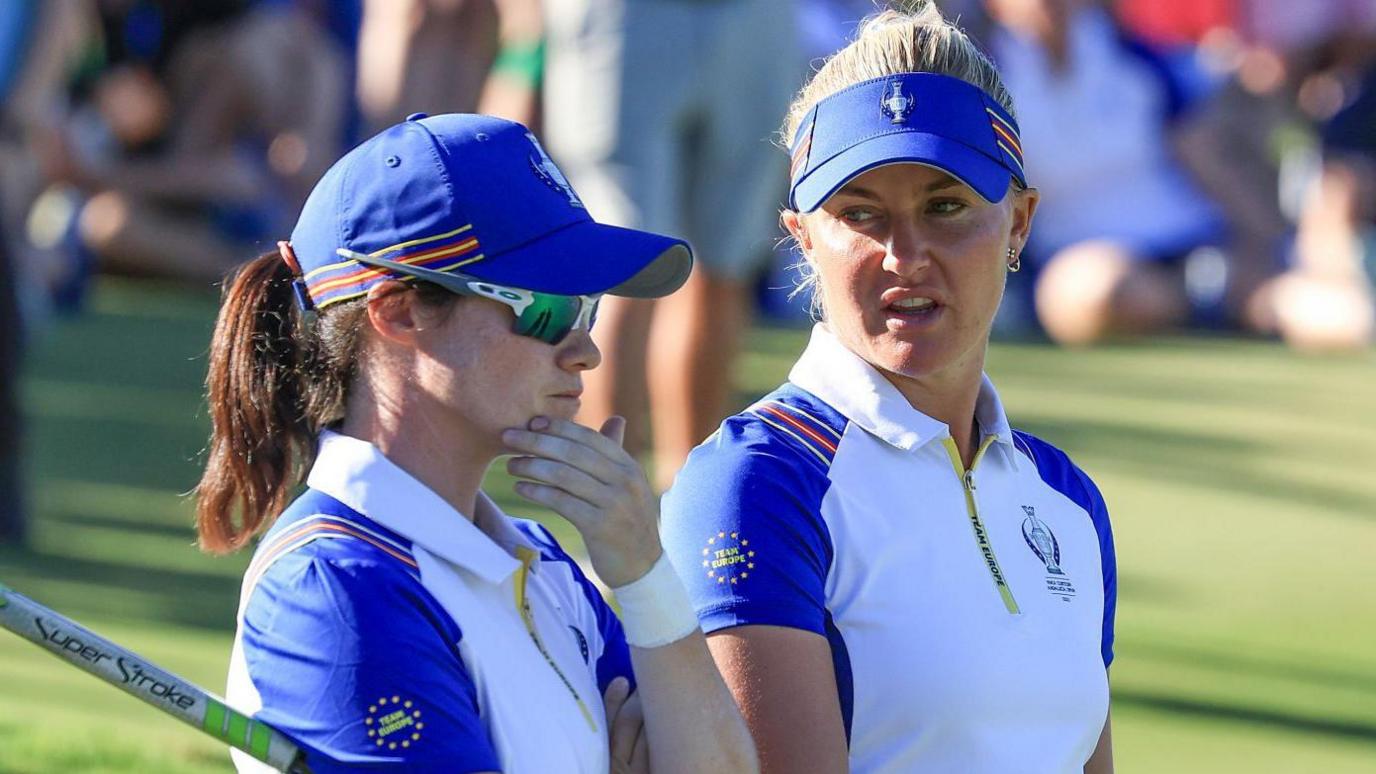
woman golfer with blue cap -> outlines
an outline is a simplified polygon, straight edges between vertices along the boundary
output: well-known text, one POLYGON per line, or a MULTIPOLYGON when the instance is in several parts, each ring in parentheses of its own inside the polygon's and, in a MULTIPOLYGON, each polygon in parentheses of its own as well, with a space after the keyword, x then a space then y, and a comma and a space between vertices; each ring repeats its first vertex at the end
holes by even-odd
POLYGON ((821 320, 784 385, 727 422, 692 455, 664 500, 665 546, 689 589, 711 649, 754 734, 764 770, 795 772, 1106 772, 1112 769, 1108 712, 1116 574, 1106 506, 1094 484, 1056 447, 1011 427, 984 367, 992 320, 1032 223, 1038 196, 1025 179, 1012 104, 994 68, 958 29, 930 6, 914 14, 885 12, 862 27, 856 40, 824 64, 795 101, 786 126, 792 157, 790 201, 782 219, 800 246, 821 320))
MULTIPOLYGON (((213 339, 208 384, 213 427, 206 470, 197 491, 200 541, 211 552, 235 550, 262 533, 243 585, 227 695, 229 701, 281 730, 302 746, 314 771, 472 772, 747 771, 757 768, 749 733, 714 665, 680 582, 660 547, 654 497, 638 465, 619 446, 624 421, 616 417, 598 432, 573 423, 583 374, 600 360, 589 334, 600 295, 659 296, 676 290, 691 269, 692 255, 682 241, 595 223, 533 136, 521 125, 477 115, 416 116, 361 144, 332 167, 311 193, 289 242, 243 266, 227 290, 213 339), (506 453, 520 495, 560 513, 581 532, 594 570, 620 601, 622 623, 544 527, 505 515, 479 488, 489 464, 506 453)), ((235 755, 242 772, 261 767, 247 755, 235 755)))

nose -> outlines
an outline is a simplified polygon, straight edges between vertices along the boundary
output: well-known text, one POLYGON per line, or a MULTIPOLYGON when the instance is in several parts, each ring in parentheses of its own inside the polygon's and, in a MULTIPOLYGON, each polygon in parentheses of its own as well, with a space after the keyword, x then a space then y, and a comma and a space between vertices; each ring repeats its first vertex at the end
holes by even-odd
POLYGON ((889 234, 886 253, 883 263, 885 271, 907 278, 920 276, 931 263, 930 244, 919 225, 910 219, 895 219, 889 234))
POLYGON ((601 352, 592 338, 589 330, 585 328, 578 328, 569 332, 563 341, 559 345, 559 351, 556 356, 557 362, 562 369, 573 371, 586 371, 597 367, 601 361, 601 352))

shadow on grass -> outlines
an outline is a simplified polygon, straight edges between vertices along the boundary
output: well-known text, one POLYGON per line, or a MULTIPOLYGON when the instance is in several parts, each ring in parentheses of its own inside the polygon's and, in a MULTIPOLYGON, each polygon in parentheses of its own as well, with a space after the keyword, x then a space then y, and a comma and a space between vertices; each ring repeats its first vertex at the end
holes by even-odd
POLYGON ((44 604, 74 617, 85 615, 112 615, 133 607, 144 611, 151 605, 159 622, 215 631, 232 630, 238 599, 238 583, 221 572, 193 572, 164 569, 152 570, 142 566, 117 561, 73 557, 27 548, 4 546, 0 548, 0 571, 6 584, 44 604))
POLYGON ((45 516, 45 521, 50 525, 66 525, 74 527, 92 527, 120 529, 128 533, 131 540, 136 540, 141 536, 191 540, 195 538, 195 532, 189 524, 161 523, 150 521, 138 522, 108 514, 93 512, 77 514, 64 510, 49 510, 45 516))
POLYGON ((1120 567, 1118 578, 1118 600, 1147 601, 1159 604, 1181 603, 1191 599, 1188 583, 1169 581, 1160 576, 1153 576, 1124 571, 1120 567))
POLYGON ((70 772, 161 772, 173 774, 232 771, 228 753, 202 746, 189 746, 180 740, 196 736, 189 728, 183 737, 167 740, 162 747, 143 746, 105 730, 66 735, 60 729, 34 734, 32 728, 27 729, 8 723, 0 724, 0 774, 66 774, 70 772))
POLYGON ((1077 461, 1093 458, 1131 470, 1138 476, 1234 492, 1252 497, 1262 496, 1312 510, 1317 502, 1347 516, 1367 520, 1376 517, 1370 497, 1328 486, 1312 484, 1248 469, 1245 462, 1267 447, 1228 436, 1168 429, 1158 429, 1134 423, 1085 420, 1055 422, 1034 418, 1015 425, 1063 449, 1072 450, 1077 461))
POLYGON ((1132 689, 1114 689, 1113 699, 1114 705, 1123 705, 1156 711, 1171 715, 1219 721, 1232 721, 1307 734, 1321 735, 1366 743, 1376 746, 1376 724, 1357 721, 1309 717, 1277 710, 1240 706, 1132 689))
POLYGON ((1310 683, 1314 685, 1369 693, 1373 694, 1371 703, 1376 706, 1376 674, 1309 663, 1302 663, 1245 654, 1226 654, 1216 651, 1160 642, 1143 643, 1133 642, 1130 656, 1137 661, 1150 661, 1194 667, 1206 667, 1217 671, 1255 678, 1262 677, 1310 683))

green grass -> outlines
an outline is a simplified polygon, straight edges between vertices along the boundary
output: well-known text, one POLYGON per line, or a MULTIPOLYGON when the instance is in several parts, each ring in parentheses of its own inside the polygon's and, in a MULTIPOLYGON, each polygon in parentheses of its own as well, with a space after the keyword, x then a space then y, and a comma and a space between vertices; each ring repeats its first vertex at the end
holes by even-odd
MULTIPOLYGON (((1113 670, 1115 741, 1120 772, 1370 772, 1376 769, 1376 437, 1376 358, 1302 358, 1269 343, 1184 339, 1074 353, 1034 345, 996 346, 989 362, 1015 423, 1068 449, 1098 480, 1114 515, 1120 571, 1117 659, 1113 670)), ((33 483, 33 539, 25 550, 0 548, 0 580, 190 679, 218 691, 224 682, 240 575, 248 557, 212 558, 196 552, 186 492, 194 484, 207 424, 198 393, 215 298, 151 286, 106 281, 86 316, 61 323, 33 348, 24 395, 30 420, 28 470, 33 483)), ((0 633, 0 772, 227 772, 224 748, 12 636, 0 633)), ((806 338, 798 331, 756 330, 738 372, 738 399, 743 402, 774 387, 806 338)), ((495 476, 491 488, 508 510, 532 513, 510 494, 509 481, 495 476)))

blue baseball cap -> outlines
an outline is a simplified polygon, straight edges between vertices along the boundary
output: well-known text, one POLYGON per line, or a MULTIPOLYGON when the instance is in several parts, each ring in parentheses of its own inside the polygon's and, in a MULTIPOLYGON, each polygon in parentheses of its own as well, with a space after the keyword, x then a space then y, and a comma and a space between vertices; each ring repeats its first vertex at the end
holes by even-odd
POLYGON ((458 271, 495 284, 564 295, 610 294, 635 297, 662 297, 681 286, 691 271, 692 253, 683 240, 595 222, 564 176, 528 129, 517 123, 483 115, 453 114, 432 116, 416 114, 354 148, 327 171, 307 199, 289 241, 299 265, 298 301, 317 308, 364 295, 377 283, 409 274, 402 266, 443 272, 458 271), (341 249, 388 261, 387 267, 365 264, 339 256, 341 249))
POLYGON ((789 206, 797 212, 813 212, 844 185, 869 169, 896 163, 917 163, 935 167, 962 181, 991 203, 1002 200, 1012 180, 1027 188, 1017 124, 995 99, 978 87, 958 78, 934 73, 903 73, 864 81, 822 99, 807 113, 792 139, 789 206))

